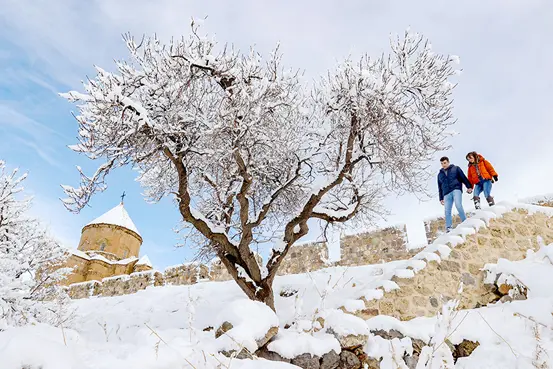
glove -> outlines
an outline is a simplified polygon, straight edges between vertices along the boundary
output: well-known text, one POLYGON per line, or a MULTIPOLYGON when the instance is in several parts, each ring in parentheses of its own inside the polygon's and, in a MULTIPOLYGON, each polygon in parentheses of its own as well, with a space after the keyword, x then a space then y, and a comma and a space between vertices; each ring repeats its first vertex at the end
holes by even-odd
POLYGON ((497 182, 498 181, 498 177, 496 174, 494 177, 493 175, 494 182, 497 182))

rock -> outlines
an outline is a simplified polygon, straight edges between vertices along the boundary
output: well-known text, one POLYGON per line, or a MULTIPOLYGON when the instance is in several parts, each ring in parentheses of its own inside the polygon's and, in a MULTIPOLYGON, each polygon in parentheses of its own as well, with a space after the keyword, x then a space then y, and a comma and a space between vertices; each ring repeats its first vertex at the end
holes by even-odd
POLYGON ((409 369, 416 369, 419 359, 419 356, 415 355, 411 356, 412 355, 406 355, 404 358, 405 363, 409 369))
POLYGON ((283 357, 277 353, 272 351, 270 351, 265 347, 263 347, 256 352, 256 356, 267 360, 274 361, 287 362, 289 364, 290 360, 283 357))
MULTIPOLYGON (((457 262, 450 260, 442 260, 442 261, 439 265, 439 269, 446 271, 454 272, 459 273, 461 270, 460 264, 457 262)), ((453 251, 452 250, 451 258, 455 258, 453 251)))
POLYGON ((303 354, 293 359, 292 358, 291 364, 298 366, 304 369, 320 369, 320 358, 317 356, 313 356, 310 354, 303 354))
POLYGON ((462 273, 462 279, 461 279, 464 285, 476 285, 476 282, 473 276, 469 273, 465 273, 462 273))
POLYGON ((270 329, 263 338, 257 340, 256 342, 259 348, 260 347, 264 347, 278 332, 278 327, 271 327, 270 329))
POLYGON ((237 355, 235 350, 228 351, 224 350, 220 352, 222 354, 227 357, 231 358, 232 357, 239 359, 249 359, 253 358, 253 354, 249 352, 246 348, 243 348, 237 355))
POLYGON ((519 300, 526 300, 527 298, 527 291, 526 289, 522 289, 522 291, 519 290, 519 288, 515 288, 511 293, 512 297, 512 299, 516 301, 519 300))
POLYGON ((320 364, 320 369, 335 369, 338 367, 340 360, 340 356, 333 350, 331 350, 331 351, 323 355, 320 364))
POLYGON ((412 339, 413 355, 418 356, 419 356, 421 352, 423 347, 427 344, 423 341, 419 339, 412 339))
POLYGON ((380 369, 380 361, 373 358, 368 358, 362 363, 366 364, 366 369, 380 369))
POLYGON ((401 339, 405 337, 402 333, 396 330, 392 329, 390 331, 380 330, 375 330, 370 332, 374 334, 381 337, 387 340, 391 340, 395 338, 401 339))
POLYGON ((363 346, 367 343, 368 339, 368 335, 350 335, 342 336, 338 334, 331 328, 327 328, 327 333, 334 335, 339 342, 341 347, 345 349, 352 349, 356 347, 363 346))
POLYGON ((480 345, 479 342, 475 342, 468 340, 463 340, 460 344, 456 345, 455 346, 455 350, 452 350, 455 360, 462 357, 466 357, 470 356, 475 349, 480 345))
POLYGON ((282 290, 281 289, 280 296, 283 297, 290 297, 296 295, 298 292, 299 291, 291 288, 286 288, 282 290))
POLYGON ((218 338, 223 335, 227 332, 233 328, 233 326, 230 322, 226 321, 217 329, 217 330, 215 334, 215 338, 218 338))
POLYGON ((356 316, 358 316, 363 319, 366 320, 372 317, 379 315, 379 311, 378 309, 370 308, 365 308, 367 309, 360 310, 355 313, 356 316))
POLYGON ((202 330, 205 332, 213 331, 211 330, 215 329, 211 326, 209 326, 205 328, 202 330))
POLYGON ((499 293, 502 295, 508 295, 510 290, 511 290, 512 286, 511 286, 507 284, 501 284, 498 288, 499 293))
POLYGON ((503 303, 512 302, 513 300, 513 298, 512 297, 508 295, 505 295, 501 297, 499 301, 503 303))
POLYGON ((437 298, 433 297, 430 297, 430 303, 432 307, 437 308, 439 305, 437 298))
POLYGON ((361 363, 357 356, 353 353, 349 351, 345 350, 341 352, 340 356, 340 360, 338 368, 341 369, 360 369, 361 367, 361 363))
POLYGON ((367 343, 368 339, 368 336, 364 335, 348 335, 346 336, 336 336, 341 346, 342 347, 347 349, 348 348, 353 348, 361 346, 363 346, 367 343))

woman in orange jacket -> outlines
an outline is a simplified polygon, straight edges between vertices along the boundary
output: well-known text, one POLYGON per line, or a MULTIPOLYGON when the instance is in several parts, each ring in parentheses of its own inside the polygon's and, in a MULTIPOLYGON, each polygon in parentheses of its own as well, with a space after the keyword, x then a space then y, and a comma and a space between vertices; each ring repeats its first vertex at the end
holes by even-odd
POLYGON ((473 199, 475 204, 476 209, 480 209, 480 199, 479 195, 483 192, 490 207, 495 204, 493 197, 491 196, 492 184, 498 181, 498 175, 492 165, 481 155, 473 151, 468 153, 465 158, 469 161, 468 168, 468 180, 474 187, 474 195, 473 199))

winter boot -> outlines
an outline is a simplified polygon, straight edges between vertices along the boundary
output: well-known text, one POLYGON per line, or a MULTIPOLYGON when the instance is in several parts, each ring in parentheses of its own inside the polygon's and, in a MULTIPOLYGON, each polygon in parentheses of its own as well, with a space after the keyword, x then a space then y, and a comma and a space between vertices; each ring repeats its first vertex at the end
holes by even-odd
POLYGON ((480 201, 480 197, 474 196, 473 199, 475 205, 475 209, 479 210, 480 209, 481 209, 480 201))
POLYGON ((490 207, 495 205, 494 198, 491 196, 490 196, 486 198, 490 207))

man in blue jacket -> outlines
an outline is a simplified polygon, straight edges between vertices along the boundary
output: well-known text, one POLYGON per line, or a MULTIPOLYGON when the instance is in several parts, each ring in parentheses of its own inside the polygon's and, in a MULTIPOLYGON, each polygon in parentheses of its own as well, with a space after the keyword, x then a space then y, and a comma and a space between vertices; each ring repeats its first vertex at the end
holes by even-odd
POLYGON ((462 222, 467 218, 462 205, 462 187, 464 183, 467 188, 467 192, 472 194, 472 185, 460 167, 450 164, 448 157, 442 157, 440 160, 442 168, 438 175, 439 196, 441 204, 445 206, 446 232, 450 232, 452 225, 452 208, 454 202, 462 222))

